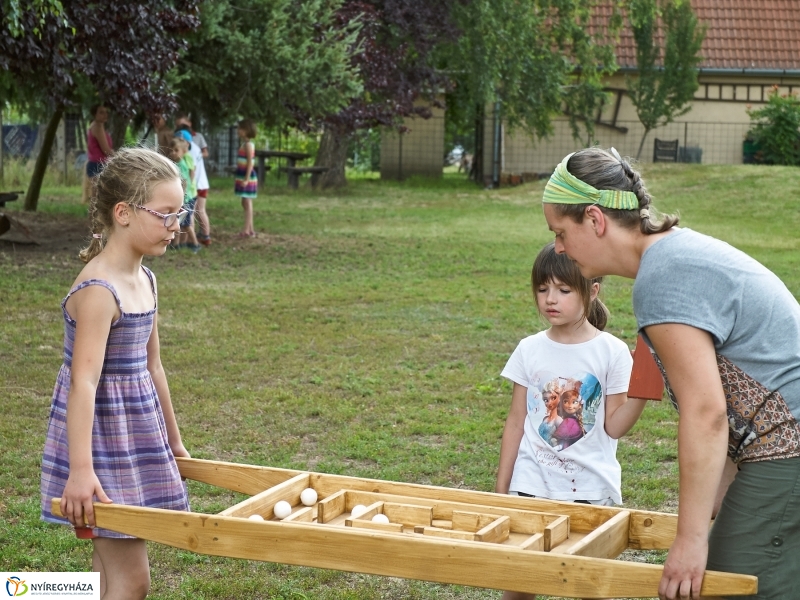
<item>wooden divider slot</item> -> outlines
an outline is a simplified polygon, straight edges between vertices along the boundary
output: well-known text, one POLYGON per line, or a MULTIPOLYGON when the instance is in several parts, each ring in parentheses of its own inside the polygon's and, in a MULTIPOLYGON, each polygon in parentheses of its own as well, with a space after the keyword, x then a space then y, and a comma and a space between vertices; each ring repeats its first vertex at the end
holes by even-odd
POLYGON ((544 529, 544 551, 549 552, 556 546, 565 541, 569 536, 569 518, 566 516, 562 516, 549 524, 544 529))
POLYGON ((384 502, 380 501, 372 504, 366 507, 366 510, 357 516, 350 516, 345 521, 345 526, 352 526, 354 521, 364 521, 371 522, 372 517, 379 513, 382 514, 383 510, 384 502))
POLYGON ((315 507, 309 506, 310 507, 305 507, 293 513, 284 519, 283 518, 283 522, 313 522, 315 515, 315 507))
POLYGON ((472 532, 448 529, 434 527, 418 526, 414 528, 415 533, 419 533, 428 536, 454 539, 472 541, 476 541, 476 534, 472 532))
POLYGON ((544 534, 538 533, 534 534, 525 540, 519 547, 525 550, 540 551, 544 551, 544 534))
POLYGON ((630 518, 630 512, 621 512, 614 516, 587 535, 563 553, 582 556, 589 556, 597 558, 616 558, 628 545, 630 518))
POLYGON ((420 525, 431 526, 433 518, 433 511, 431 507, 420 506, 401 503, 385 502, 383 506, 383 513, 389 518, 391 523, 399 523, 406 526, 415 526, 420 525))
POLYGON ((452 529, 476 532, 480 530, 496 520, 498 516, 490 514, 471 512, 467 511, 453 510, 452 515, 452 529))
POLYGON ((302 473, 255 495, 218 513, 222 516, 247 517, 253 514, 258 513, 266 519, 270 519, 274 516, 273 507, 279 500, 285 500, 293 506, 299 504, 300 493, 309 486, 310 477, 309 473, 302 473))
POLYGON ((346 508, 346 492, 342 490, 320 501, 317 505, 317 523, 327 523, 345 512, 346 508))
POLYGON ((354 528, 368 529, 378 531, 397 533, 403 533, 403 525, 399 523, 379 523, 368 520, 355 519, 346 521, 347 525, 354 528))
POLYGON ((479 541, 496 543, 500 543, 508 539, 510 531, 510 517, 506 516, 501 516, 475 533, 475 539, 479 541))

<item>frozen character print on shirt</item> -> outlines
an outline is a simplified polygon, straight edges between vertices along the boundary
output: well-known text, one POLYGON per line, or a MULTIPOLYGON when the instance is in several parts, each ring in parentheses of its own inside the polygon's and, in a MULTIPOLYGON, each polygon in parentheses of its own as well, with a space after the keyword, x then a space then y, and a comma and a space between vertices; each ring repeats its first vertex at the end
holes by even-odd
POLYGON ((583 422, 583 400, 580 394, 581 381, 572 380, 567 383, 559 398, 558 412, 562 420, 554 432, 555 444, 550 443, 557 450, 562 450, 572 445, 582 438, 585 434, 583 422))
POLYGON ((561 424, 563 420, 558 411, 561 391, 558 378, 549 381, 544 385, 540 395, 541 401, 544 407, 544 415, 539 426, 538 431, 543 440, 554 446, 555 441, 554 434, 556 430, 561 424))
POLYGON ((535 384, 528 389, 528 417, 543 440, 556 451, 561 451, 573 445, 588 434, 595 425, 598 411, 602 402, 602 389, 596 377, 588 373, 573 377, 541 376, 537 377, 537 382, 545 381, 540 390, 535 384))

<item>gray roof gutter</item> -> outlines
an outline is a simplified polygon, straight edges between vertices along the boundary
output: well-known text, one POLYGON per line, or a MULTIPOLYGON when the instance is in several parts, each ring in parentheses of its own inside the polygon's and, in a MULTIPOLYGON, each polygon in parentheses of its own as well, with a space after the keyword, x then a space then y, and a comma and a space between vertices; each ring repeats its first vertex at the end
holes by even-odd
MULTIPOLYGON (((756 69, 734 68, 701 68, 697 70, 699 75, 733 75, 756 76, 774 77, 778 76, 793 77, 800 77, 800 69, 756 69)), ((618 69, 619 72, 628 73, 634 73, 638 72, 638 68, 630 66, 625 66, 618 69)), ((663 67, 658 68, 663 70, 663 67)))

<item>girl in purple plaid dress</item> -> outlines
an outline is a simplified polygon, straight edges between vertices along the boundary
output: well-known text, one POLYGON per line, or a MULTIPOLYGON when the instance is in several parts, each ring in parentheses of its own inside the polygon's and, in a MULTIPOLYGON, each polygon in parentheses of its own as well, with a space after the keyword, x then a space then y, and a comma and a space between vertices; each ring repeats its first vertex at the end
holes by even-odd
POLYGON ((55 386, 43 459, 41 485, 42 517, 45 521, 74 525, 83 537, 93 537, 93 569, 101 573, 101 598, 145 598, 151 584, 145 541, 96 527, 92 501, 188 511, 188 497, 174 458, 189 456, 181 440, 160 355, 157 322, 157 291, 155 277, 142 263, 143 256, 162 255, 180 228, 184 189, 176 164, 160 154, 143 148, 127 148, 112 157, 95 180, 91 208, 93 237, 90 245, 80 253, 86 264, 62 304, 65 327, 64 361, 55 386), (60 498, 60 510, 66 520, 52 514, 51 499, 60 498))

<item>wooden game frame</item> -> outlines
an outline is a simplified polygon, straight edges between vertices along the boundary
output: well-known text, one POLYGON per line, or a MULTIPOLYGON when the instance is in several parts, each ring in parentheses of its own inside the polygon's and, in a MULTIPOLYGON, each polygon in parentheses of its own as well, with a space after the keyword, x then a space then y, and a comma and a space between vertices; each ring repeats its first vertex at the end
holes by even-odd
MULTIPOLYGON (((668 549, 676 534, 677 515, 561 502, 474 491, 214 461, 177 458, 181 476, 250 496, 216 515, 95 503, 96 526, 197 553, 555 596, 582 598, 656 598, 662 566, 615 560, 625 549, 668 549), (272 509, 282 499, 293 505, 291 516, 278 521, 272 509), (313 507, 301 504, 300 493, 309 486, 319 495, 313 507), (375 523, 370 518, 379 512, 388 516, 390 523, 375 523), (359 503, 367 511, 355 516, 350 511, 359 503), (258 513, 264 521, 248 519, 258 513)), ((706 571, 701 594, 706 597, 749 595, 757 592, 757 578, 746 575, 706 571)), ((53 513, 59 514, 59 499, 52 499, 53 513)))

